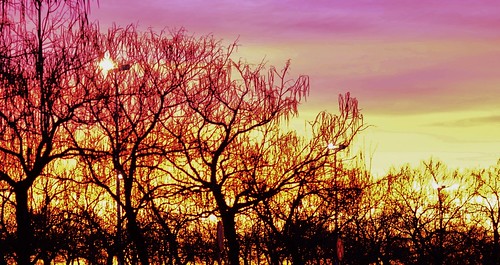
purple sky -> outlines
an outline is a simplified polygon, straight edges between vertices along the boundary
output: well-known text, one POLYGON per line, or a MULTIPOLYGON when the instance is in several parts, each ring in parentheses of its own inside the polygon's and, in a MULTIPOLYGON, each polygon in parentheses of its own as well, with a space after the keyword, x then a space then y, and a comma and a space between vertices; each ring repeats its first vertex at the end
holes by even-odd
POLYGON ((124 26, 133 23, 144 29, 150 27, 157 30, 186 28, 193 35, 210 34, 229 42, 238 39, 241 46, 237 55, 251 62, 258 62, 264 58, 271 65, 282 66, 287 59, 291 59, 293 74, 309 74, 312 86, 310 96, 302 108, 301 119, 311 119, 319 110, 336 111, 337 94, 349 91, 359 99, 367 123, 374 125, 360 136, 358 146, 373 156, 373 171, 382 172, 392 166, 408 162, 414 164, 431 156, 442 160, 451 167, 472 167, 493 165, 500 157, 500 58, 500 1, 428 0, 411 1, 407 0, 350 1, 340 0, 285 1, 253 0, 242 1, 218 0, 213 1, 191 0, 159 1, 100 0, 100 5, 93 8, 91 18, 99 20, 103 29, 113 23, 124 26))

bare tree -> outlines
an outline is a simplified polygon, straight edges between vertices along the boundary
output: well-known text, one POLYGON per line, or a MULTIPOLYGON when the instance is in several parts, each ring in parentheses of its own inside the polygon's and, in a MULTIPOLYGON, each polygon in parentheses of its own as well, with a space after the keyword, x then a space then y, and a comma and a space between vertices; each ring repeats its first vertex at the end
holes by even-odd
MULTIPOLYGON (((299 103, 307 94, 309 87, 308 78, 302 75, 296 80, 288 79, 289 63, 280 71, 273 67, 266 71, 264 63, 253 66, 243 62, 235 62, 230 59, 235 45, 228 47, 227 51, 218 48, 209 62, 203 65, 193 82, 187 84, 183 89, 187 103, 182 110, 182 118, 176 121, 179 126, 165 126, 171 137, 177 140, 176 146, 184 151, 170 155, 170 161, 178 173, 173 176, 179 189, 206 194, 207 206, 216 211, 220 217, 223 225, 227 251, 227 259, 230 264, 239 264, 240 246, 237 223, 240 213, 266 199, 277 195, 282 190, 298 184, 302 168, 311 166, 326 155, 328 141, 335 141, 332 132, 320 135, 307 146, 297 149, 294 145, 299 137, 292 132, 283 132, 281 124, 297 112, 299 103)), ((343 107, 348 107, 351 112, 342 114, 354 115, 348 118, 359 122, 356 102, 346 96, 343 107)), ((324 115, 324 127, 332 128, 335 119, 341 119, 340 117, 328 118, 324 115)))
POLYGON ((3 162, 0 168, 0 181, 6 183, 15 195, 16 219, 17 227, 15 249, 18 264, 29 264, 33 249, 33 231, 30 218, 29 191, 36 179, 43 175, 47 165, 58 159, 75 154, 66 141, 66 132, 61 128, 73 119, 77 111, 88 99, 86 91, 79 76, 80 70, 89 62, 88 54, 92 47, 87 46, 91 26, 86 22, 87 1, 50 1, 35 0, 31 1, 2 1, 2 21, 0 37, 0 83, 2 87, 0 94, 0 155, 3 162))
POLYGON ((448 171, 443 163, 431 160, 423 163, 420 169, 411 169, 407 167, 401 168, 399 172, 392 174, 391 191, 387 203, 391 209, 393 218, 392 227, 403 240, 414 257, 406 262, 411 263, 420 263, 445 264, 459 260, 464 261, 466 256, 459 256, 464 251, 459 248, 463 245, 456 243, 461 238, 465 238, 464 232, 461 228, 462 222, 474 190, 463 176, 456 171, 448 171))
POLYGON ((119 259, 123 261, 123 248, 120 244, 121 225, 125 222, 127 234, 133 244, 136 254, 130 256, 138 256, 141 264, 148 264, 150 260, 143 228, 140 224, 141 215, 151 210, 157 210, 154 200, 156 196, 165 196, 169 192, 167 183, 170 172, 161 168, 167 154, 175 151, 171 143, 176 139, 165 137, 164 126, 170 126, 184 100, 181 88, 186 86, 207 62, 207 58, 215 46, 215 41, 209 36, 198 39, 187 35, 184 30, 168 32, 139 32, 133 25, 125 28, 110 28, 108 33, 101 36, 97 46, 101 47, 102 60, 94 73, 89 73, 91 90, 101 91, 100 100, 94 104, 88 106, 88 125, 82 138, 74 137, 73 142, 77 145, 91 181, 107 191, 117 203, 118 211, 117 238, 119 259), (124 212, 124 218, 120 217, 121 208, 124 212))
MULTIPOLYGON (((233 62, 230 58, 235 46, 231 46, 225 52, 220 45, 215 48, 210 60, 203 65, 192 82, 183 87, 187 103, 182 111, 182 118, 177 121, 180 126, 165 128, 177 142, 176 146, 185 151, 171 156, 170 161, 181 174, 173 177, 182 189, 190 189, 194 191, 208 192, 214 200, 208 204, 216 208, 221 217, 228 249, 228 259, 231 264, 239 264, 239 254, 240 248, 236 227, 236 215, 242 210, 273 194, 280 185, 277 180, 281 177, 277 175, 274 183, 267 183, 265 175, 259 176, 262 171, 272 166, 262 160, 258 167, 240 158, 244 157, 259 161, 259 151, 275 147, 265 144, 269 138, 277 137, 276 132, 280 120, 288 117, 296 112, 299 100, 308 91, 308 82, 306 77, 300 77, 297 82, 287 81, 288 64, 281 73, 272 68, 265 77, 262 73, 264 65, 258 65, 253 69, 250 65, 239 62, 233 62), (252 181, 259 185, 248 185, 252 181)), ((286 179, 290 176, 280 176, 286 179)))
POLYGON ((282 146, 288 146, 274 153, 270 157, 285 157, 285 159, 275 159, 285 171, 289 171, 293 178, 272 197, 264 200, 255 208, 257 215, 263 222, 267 231, 264 235, 268 253, 272 264, 279 264, 283 258, 290 259, 293 264, 304 264, 308 262, 334 262, 336 258, 336 240, 341 237, 341 232, 351 220, 352 212, 361 196, 363 185, 364 174, 353 169, 345 168, 343 159, 347 150, 343 150, 350 145, 357 133, 365 127, 357 106, 357 101, 348 94, 339 96, 339 114, 320 113, 315 121, 311 123, 312 137, 298 141, 293 141, 294 146, 282 142, 282 146), (284 249, 283 253, 274 253, 278 249, 284 249), (332 143, 343 143, 337 145, 332 143))
POLYGON ((391 192, 392 182, 394 179, 391 175, 383 177, 378 177, 372 176, 363 190, 363 195, 356 206, 356 210, 353 216, 353 220, 348 226, 345 232, 348 236, 345 237, 346 245, 350 243, 349 255, 346 255, 346 263, 359 264, 368 264, 380 262, 382 264, 391 264, 391 262, 404 262, 407 258, 409 254, 406 245, 406 241, 400 241, 400 235, 392 228, 392 224, 399 218, 399 212, 394 211, 392 205, 388 203, 391 192))
POLYGON ((485 227, 487 231, 490 231, 492 235, 491 248, 487 248, 485 252, 485 264, 496 264, 500 263, 500 159, 496 165, 486 169, 473 171, 472 174, 475 180, 477 187, 477 191, 471 203, 474 209, 471 213, 477 220, 477 225, 485 227))

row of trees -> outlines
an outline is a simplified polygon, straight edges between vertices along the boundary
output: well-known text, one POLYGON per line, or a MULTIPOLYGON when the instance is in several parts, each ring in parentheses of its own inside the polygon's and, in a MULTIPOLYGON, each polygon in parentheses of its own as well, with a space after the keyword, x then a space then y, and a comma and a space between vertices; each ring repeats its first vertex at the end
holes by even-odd
POLYGON ((0 264, 29 264, 62 260, 69 264, 82 259, 91 264, 113 264, 113 259, 122 264, 184 264, 189 263, 260 264, 331 264, 341 259, 348 264, 389 263, 422 264, 453 264, 458 260, 473 263, 498 263, 499 238, 498 234, 499 210, 497 183, 500 167, 461 173, 448 171, 439 163, 429 161, 420 169, 401 168, 375 180, 362 165, 362 156, 347 160, 351 143, 365 127, 356 99, 347 94, 339 96, 339 108, 335 114, 322 112, 299 133, 286 127, 298 112, 299 103, 309 94, 308 76, 289 78, 289 62, 281 69, 234 59, 237 43, 225 45, 211 36, 193 37, 182 31, 140 32, 133 26, 110 28, 107 33, 101 33, 97 24, 87 21, 88 1, 2 1, 0 48, 0 264), (345 254, 338 248, 343 241, 345 254))
POLYGON ((0 140, 2 200, 2 235, 4 263, 14 258, 18 264, 29 264, 41 259, 47 264, 56 257, 64 256, 68 261, 82 256, 96 264, 115 255, 120 263, 158 263, 154 258, 167 257, 178 263, 193 261, 196 255, 183 253, 181 244, 195 244, 185 238, 179 239, 179 233, 196 235, 197 222, 211 214, 220 218, 224 233, 223 256, 231 264, 239 264, 241 254, 240 233, 242 219, 249 210, 282 197, 324 177, 327 160, 338 150, 325 148, 329 142, 340 142, 346 146, 363 126, 356 100, 348 95, 341 96, 340 115, 322 113, 311 126, 313 137, 309 140, 291 131, 284 131, 282 125, 297 113, 298 106, 309 90, 308 78, 302 75, 295 80, 288 79, 289 63, 282 69, 266 69, 264 63, 254 65, 231 59, 237 43, 225 46, 210 36, 195 38, 183 32, 138 32, 135 27, 113 28, 101 35, 98 26, 86 20, 88 8, 86 1, 2 1, 0 126, 2 135, 0 140), (116 201, 116 209, 110 205, 109 201, 116 201), (162 245, 164 249, 151 249, 156 245, 162 245))
POLYGON ((350 236, 345 239, 353 242, 346 245, 354 247, 351 254, 357 254, 357 262, 364 263, 372 262, 376 259, 385 264, 395 261, 405 264, 499 264, 499 260, 498 222, 500 215, 500 200, 499 191, 500 162, 486 169, 474 169, 461 171, 450 171, 440 162, 429 160, 417 168, 404 167, 392 170, 382 179, 365 191, 367 197, 362 199, 361 211, 352 216, 353 220, 344 231, 350 236))

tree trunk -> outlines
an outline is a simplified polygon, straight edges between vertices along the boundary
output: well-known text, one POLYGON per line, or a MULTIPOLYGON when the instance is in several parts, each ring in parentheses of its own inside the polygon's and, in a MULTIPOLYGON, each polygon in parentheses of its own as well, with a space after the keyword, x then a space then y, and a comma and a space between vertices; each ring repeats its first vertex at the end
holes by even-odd
POLYGON ((493 263, 496 264, 500 264, 500 239, 499 226, 498 222, 493 222, 493 259, 493 263))
POLYGON ((276 252, 276 251, 273 250, 269 252, 270 260, 270 264, 273 265, 279 265, 279 256, 276 252))
POLYGON ((131 208, 126 210, 127 223, 127 227, 128 233, 132 241, 136 248, 139 260, 142 265, 149 265, 148 253, 145 241, 141 231, 138 225, 136 215, 132 212, 133 210, 131 208))
POLYGON ((291 254, 292 264, 295 265, 299 265, 304 264, 303 259, 303 258, 296 243, 294 241, 296 240, 294 239, 292 240, 291 240, 287 243, 289 251, 290 256, 291 254))
POLYGON ((239 258, 240 246, 237 237, 235 219, 235 214, 230 212, 226 212, 221 216, 222 220, 224 229, 224 235, 227 242, 227 259, 229 265, 239 265, 239 258))
MULTIPOLYGON (((227 250, 227 264, 232 265, 239 265, 239 257, 240 247, 237 236, 235 219, 236 211, 232 208, 227 205, 226 201, 219 185, 214 185, 211 190, 216 202, 222 221, 224 234, 224 238, 226 242, 224 250, 227 250)), ((214 173, 211 179, 216 180, 214 173)), ((215 168, 211 172, 216 172, 215 168)))
POLYGON ((14 191, 16 200, 16 212, 17 232, 16 230, 17 239, 15 245, 15 249, 17 258, 17 265, 30 265, 30 257, 33 252, 33 236, 28 205, 28 188, 24 187, 25 185, 20 184, 16 186, 14 191))
POLYGON ((113 254, 111 254, 115 252, 108 249, 108 253, 107 251, 108 254, 106 260, 106 265, 112 265, 113 263, 113 254))

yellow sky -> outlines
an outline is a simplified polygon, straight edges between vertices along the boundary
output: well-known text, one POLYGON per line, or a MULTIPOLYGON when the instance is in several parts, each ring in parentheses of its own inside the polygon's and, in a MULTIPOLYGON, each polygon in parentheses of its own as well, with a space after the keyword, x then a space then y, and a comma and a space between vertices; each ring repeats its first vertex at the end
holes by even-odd
POLYGON ((384 174, 391 166, 400 166, 407 163, 414 165, 431 158, 442 160, 451 168, 486 167, 495 164, 500 157, 500 73, 500 42, 487 40, 460 41, 459 40, 428 40, 430 41, 401 40, 393 42, 378 40, 366 40, 360 43, 354 40, 311 43, 296 43, 284 46, 277 44, 242 44, 237 55, 257 63, 262 57, 270 64, 279 66, 291 57, 293 75, 308 74, 311 78, 311 89, 310 96, 300 109, 301 113, 297 123, 300 127, 304 120, 312 120, 319 111, 325 110, 333 112, 337 111, 337 97, 339 93, 349 92, 358 99, 367 124, 372 126, 358 136, 357 147, 372 158, 372 171, 378 175, 384 174))

